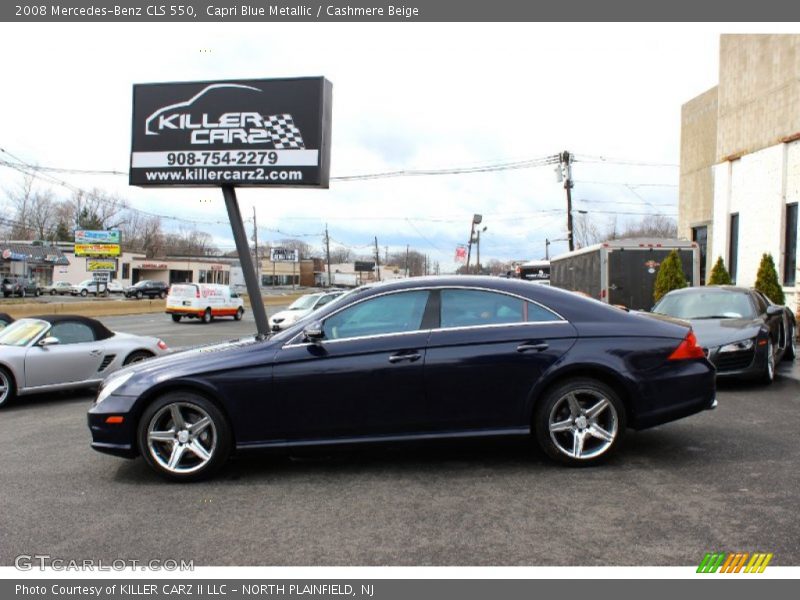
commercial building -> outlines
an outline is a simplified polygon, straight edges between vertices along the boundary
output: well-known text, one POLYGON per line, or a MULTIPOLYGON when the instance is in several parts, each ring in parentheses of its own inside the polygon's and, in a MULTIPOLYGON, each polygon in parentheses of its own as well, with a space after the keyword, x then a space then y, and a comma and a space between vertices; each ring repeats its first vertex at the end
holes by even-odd
POLYGON ((0 278, 10 276, 33 278, 40 285, 47 285, 53 281, 55 270, 63 269, 69 266, 69 260, 58 246, 20 241, 0 242, 0 278))
POLYGON ((722 35, 720 41, 719 84, 683 105, 681 119, 681 155, 679 201, 679 236, 699 242, 703 259, 703 279, 718 257, 722 257, 735 282, 740 285, 753 286, 763 252, 772 254, 788 304, 796 311, 798 307, 798 203, 800 199, 800 35, 722 35))

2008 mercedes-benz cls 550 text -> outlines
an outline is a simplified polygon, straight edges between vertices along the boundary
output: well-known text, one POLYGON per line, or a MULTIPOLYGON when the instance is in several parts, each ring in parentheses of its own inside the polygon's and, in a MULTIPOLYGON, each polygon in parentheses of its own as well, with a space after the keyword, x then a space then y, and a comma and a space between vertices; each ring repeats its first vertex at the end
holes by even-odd
POLYGON ((134 365, 105 380, 88 415, 95 450, 130 458, 141 455, 155 471, 175 480, 193 480, 211 475, 233 454, 256 449, 290 450, 302 447, 428 440, 439 438, 534 435, 545 454, 570 466, 591 465, 613 454, 627 428, 644 429, 715 407, 715 373, 686 322, 627 312, 569 292, 518 280, 462 276, 417 278, 362 287, 344 295, 289 328, 265 340, 247 339, 204 347, 134 365))

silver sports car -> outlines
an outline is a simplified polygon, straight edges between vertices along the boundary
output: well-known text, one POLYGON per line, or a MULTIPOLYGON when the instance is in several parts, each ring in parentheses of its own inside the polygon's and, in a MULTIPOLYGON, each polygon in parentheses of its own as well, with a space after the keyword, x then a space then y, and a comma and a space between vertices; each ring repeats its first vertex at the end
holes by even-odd
POLYGON ((36 316, 17 320, 0 331, 0 408, 15 396, 50 391, 97 385, 109 374, 128 364, 166 353, 167 345, 160 339, 110 331, 99 321, 87 317, 71 315, 36 316))

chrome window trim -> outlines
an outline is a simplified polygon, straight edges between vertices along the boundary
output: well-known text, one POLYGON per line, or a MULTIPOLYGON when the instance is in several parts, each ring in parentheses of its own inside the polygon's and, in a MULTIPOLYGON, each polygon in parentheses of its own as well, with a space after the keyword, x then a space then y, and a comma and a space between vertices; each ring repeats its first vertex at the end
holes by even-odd
POLYGON ((356 341, 393 336, 413 334, 424 332, 454 331, 528 325, 563 324, 569 324, 568 320, 554 310, 538 302, 515 293, 497 290, 491 288, 461 285, 438 285, 410 289, 392 290, 366 297, 346 306, 342 307, 326 316, 325 320, 344 310, 366 301, 388 295, 408 292, 459 289, 480 291, 501 294, 532 303, 555 315, 559 319, 550 321, 530 321, 507 323, 496 323, 467 326, 426 329, 421 329, 410 331, 386 333, 331 340, 325 340, 318 343, 308 342, 293 344, 292 341, 303 333, 300 332, 281 347, 281 349, 296 348, 349 341, 356 341))

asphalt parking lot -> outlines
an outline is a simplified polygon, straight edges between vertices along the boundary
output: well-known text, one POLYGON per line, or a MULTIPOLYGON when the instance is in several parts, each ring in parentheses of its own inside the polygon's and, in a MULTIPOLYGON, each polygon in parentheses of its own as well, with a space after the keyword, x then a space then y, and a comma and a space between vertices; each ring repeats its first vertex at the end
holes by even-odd
MULTIPOLYGON (((692 565, 709 550, 773 552, 775 565, 800 565, 800 523, 798 505, 800 448, 796 434, 800 399, 797 366, 782 365, 783 376, 771 386, 728 384, 719 387, 719 408, 656 429, 628 434, 620 453, 603 467, 575 470, 555 466, 527 441, 492 441, 378 449, 299 456, 249 456, 233 461, 211 482, 185 485, 162 482, 139 460, 128 461, 92 452, 85 414, 91 400, 90 394, 60 394, 24 398, 0 411, 0 452, 3 476, 0 494, 0 565, 13 564, 15 555, 41 553, 65 559, 187 559, 205 565, 692 565)), ((138 333, 155 332, 173 345, 189 345, 208 335, 222 339, 239 336, 253 321, 173 324, 163 314, 103 319, 112 327, 138 333)))

